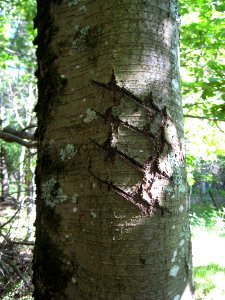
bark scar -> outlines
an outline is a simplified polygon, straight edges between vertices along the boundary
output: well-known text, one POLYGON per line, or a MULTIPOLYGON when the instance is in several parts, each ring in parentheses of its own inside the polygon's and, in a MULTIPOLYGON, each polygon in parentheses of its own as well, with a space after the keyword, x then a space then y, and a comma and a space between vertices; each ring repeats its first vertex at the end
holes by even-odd
POLYGON ((159 108, 155 105, 153 101, 150 100, 149 103, 150 105, 148 105, 144 104, 149 102, 146 101, 144 102, 130 91, 123 87, 118 86, 115 78, 114 71, 113 72, 111 79, 108 83, 103 83, 93 80, 92 79, 92 83, 106 90, 110 93, 113 93, 114 99, 114 104, 116 105, 122 97, 123 96, 127 97, 129 99, 144 109, 145 109, 150 112, 151 112, 154 110, 158 110, 156 111, 161 112, 160 108, 159 108), (157 109, 154 108, 157 107, 157 109))
POLYGON ((113 97, 113 105, 107 109, 104 113, 96 112, 103 119, 105 123, 109 122, 111 125, 111 131, 106 141, 102 145, 93 139, 89 139, 99 150, 107 154, 107 158, 111 158, 113 162, 117 156, 143 174, 143 181, 136 184, 134 191, 132 193, 125 191, 110 181, 100 178, 92 172, 90 165, 89 168, 89 172, 98 182, 107 186, 109 190, 113 191, 136 206, 146 215, 150 215, 153 211, 159 213, 163 217, 169 210, 161 205, 158 197, 153 197, 153 186, 156 180, 166 180, 170 181, 173 176, 160 169, 160 165, 159 160, 163 153, 167 144, 167 150, 172 147, 166 138, 165 129, 170 119, 165 108, 161 110, 154 102, 152 92, 142 101, 141 99, 125 88, 118 86, 115 75, 113 70, 109 83, 104 83, 92 80, 92 83, 105 90, 113 97), (151 142, 154 142, 155 146, 156 156, 150 156, 143 165, 134 158, 119 150, 113 142, 113 135, 117 134, 119 125, 125 127, 143 136, 151 142), (120 101, 122 97, 126 97, 137 105, 145 110, 152 115, 154 112, 154 116, 160 115, 161 119, 161 125, 157 133, 153 134, 150 129, 150 123, 141 129, 138 128, 121 119, 113 113, 113 107, 120 105, 120 101))
POLYGON ((93 143, 102 151, 109 154, 109 158, 112 155, 117 155, 129 164, 133 166, 140 172, 144 173, 144 166, 134 159, 135 158, 130 157, 121 151, 119 150, 115 147, 111 147, 110 149, 103 146, 97 143, 95 140, 91 139, 90 139, 92 143, 93 143))

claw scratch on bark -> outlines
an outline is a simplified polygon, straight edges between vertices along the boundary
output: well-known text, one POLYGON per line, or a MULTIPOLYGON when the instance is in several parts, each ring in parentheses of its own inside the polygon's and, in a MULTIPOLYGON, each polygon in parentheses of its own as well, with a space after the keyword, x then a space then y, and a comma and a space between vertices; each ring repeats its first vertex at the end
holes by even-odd
POLYGON ((122 158, 125 161, 133 166, 139 171, 143 173, 144 173, 144 166, 134 159, 135 158, 130 157, 121 151, 116 148, 117 147, 112 147, 109 149, 97 143, 95 140, 91 139, 90 139, 96 146, 104 152, 109 154, 109 156, 118 154, 118 156, 122 158))
POLYGON ((105 123, 110 122, 111 126, 111 131, 106 141, 102 145, 93 139, 89 139, 98 149, 107 154, 109 158, 113 159, 113 163, 116 157, 116 155, 135 168, 140 172, 144 174, 143 180, 137 184, 134 192, 130 193, 125 191, 110 181, 100 178, 93 173, 89 165, 89 171, 94 178, 99 182, 107 186, 109 190, 116 192, 119 195, 139 208, 146 215, 150 215, 153 211, 158 212, 164 217, 165 212, 170 212, 169 210, 161 205, 158 197, 153 197, 152 193, 153 185, 156 180, 171 180, 173 176, 160 169, 160 165, 159 160, 165 150, 166 144, 169 148, 173 148, 166 139, 165 132, 165 128, 169 126, 168 121, 170 118, 167 113, 166 108, 160 109, 154 102, 152 92, 142 101, 141 99, 125 88, 118 86, 115 75, 113 70, 110 81, 107 83, 103 83, 93 80, 92 83, 108 91, 113 98, 114 104, 103 113, 97 112, 95 113, 104 119, 105 123), (125 127, 145 137, 149 141, 155 144, 154 148, 157 155, 148 157, 146 161, 143 165, 134 158, 121 151, 112 143, 113 135, 117 134, 119 126, 125 127), (157 114, 161 116, 161 125, 157 133, 153 134, 150 130, 150 125, 146 125, 142 130, 130 124, 126 120, 125 122, 113 114, 113 107, 120 105, 120 98, 125 97, 132 101, 137 105, 146 110, 152 115, 157 116, 157 114))

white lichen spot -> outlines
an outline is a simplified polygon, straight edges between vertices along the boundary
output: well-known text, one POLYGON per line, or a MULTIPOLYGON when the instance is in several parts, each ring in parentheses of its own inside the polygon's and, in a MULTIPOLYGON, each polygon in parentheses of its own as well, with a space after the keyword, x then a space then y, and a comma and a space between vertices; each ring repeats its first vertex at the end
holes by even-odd
POLYGON ((86 102, 86 98, 82 98, 84 99, 81 101, 86 102))
POLYGON ((55 187, 57 181, 53 178, 51 178, 51 179, 42 184, 42 193, 41 198, 44 199, 47 205, 54 207, 54 205, 55 205, 53 200, 52 199, 52 192, 54 191, 54 187, 55 187))
POLYGON ((60 150, 60 155, 62 160, 68 159, 72 159, 76 153, 78 151, 76 150, 75 149, 75 148, 73 144, 67 144, 66 147, 60 150))
POLYGON ((183 246, 185 242, 185 241, 186 240, 182 239, 179 244, 181 246, 183 246))
POLYGON ((179 187, 183 186, 183 182, 180 168, 179 167, 175 167, 174 170, 172 177, 173 175, 173 181, 175 185, 179 187))
POLYGON ((172 49, 174 48, 170 49, 170 52, 175 56, 177 56, 177 49, 172 49))
POLYGON ((51 179, 42 184, 42 193, 41 197, 45 202, 47 206, 53 207, 58 203, 62 203, 66 201, 67 199, 67 195, 64 194, 62 189, 59 185, 55 178, 51 178, 51 179))
POLYGON ((78 198, 80 196, 76 193, 74 193, 72 197, 72 202, 76 204, 78 202, 78 198))
POLYGON ((179 192, 181 193, 185 193, 186 192, 186 188, 185 185, 181 185, 180 187, 179 185, 179 192))
POLYGON ((70 235, 66 234, 65 237, 65 239, 69 239, 70 237, 70 235))
POLYGON ((75 6, 79 4, 80 0, 67 0, 68 3, 70 7, 74 5, 75 6))
POLYGON ((93 189, 97 188, 96 187, 96 183, 93 183, 92 186, 93 189))
POLYGON ((172 83, 171 81, 172 85, 172 89, 176 91, 179 90, 180 86, 179 81, 178 83, 177 79, 172 79, 172 83))
POLYGON ((86 117, 84 118, 84 122, 87 123, 91 122, 92 120, 96 119, 97 115, 96 112, 89 108, 86 110, 86 117))
POLYGON ((175 229, 177 227, 174 225, 173 224, 172 229, 175 229))
POLYGON ((61 74, 61 78, 64 79, 67 77, 63 74, 61 74))
MULTIPOLYGON (((177 158, 176 158, 174 153, 169 153, 167 157, 168 162, 170 166, 166 166, 170 169, 167 171, 172 172, 174 167, 178 167, 179 165, 177 158)), ((166 134, 171 136, 172 137, 167 137, 172 143, 172 139, 176 134, 176 132, 174 132, 172 133, 168 134, 170 133, 166 134)))
POLYGON ((66 201, 67 199, 67 195, 64 194, 62 188, 58 188, 57 195, 57 199, 56 197, 57 201, 57 202, 61 202, 61 203, 66 201))
POLYGON ((77 65, 76 68, 79 69, 80 67, 80 65, 77 65))
POLYGON ((49 142, 49 146, 51 147, 55 144, 55 140, 54 139, 50 139, 49 142))
POLYGON ((91 211, 91 216, 93 219, 97 218, 97 214, 93 211, 91 211))
POLYGON ((179 270, 179 266, 178 265, 174 265, 171 269, 169 273, 170 276, 175 277, 177 276, 179 270))
POLYGON ((77 280, 76 282, 76 278, 72 277, 71 279, 73 284, 76 284, 77 280))
POLYGON ((175 262, 178 251, 176 249, 173 254, 173 259, 172 257, 171 262, 175 262))
POLYGON ((87 26, 82 27, 76 26, 75 29, 76 30, 73 41, 72 45, 75 50, 79 51, 85 48, 86 46, 87 37, 89 32, 90 28, 91 27, 87 26))
POLYGON ((180 205, 179 210, 179 212, 183 212, 184 208, 184 206, 182 205, 180 205))
POLYGON ((177 295, 172 299, 175 300, 180 300, 180 296, 181 297, 179 294, 177 295))
POLYGON ((85 5, 82 5, 79 9, 80 12, 82 13, 86 13, 87 11, 87 9, 85 5))
POLYGON ((73 213, 76 213, 78 209, 77 207, 73 207, 73 213))
POLYGON ((167 186, 165 190, 165 192, 169 194, 169 195, 174 194, 174 188, 171 186, 167 186))

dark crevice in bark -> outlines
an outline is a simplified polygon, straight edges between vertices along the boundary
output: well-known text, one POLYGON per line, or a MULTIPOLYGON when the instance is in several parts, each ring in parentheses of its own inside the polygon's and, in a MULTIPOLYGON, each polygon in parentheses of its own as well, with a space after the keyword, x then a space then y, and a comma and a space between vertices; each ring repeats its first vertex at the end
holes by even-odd
POLYGON ((38 62, 38 70, 34 73, 38 79, 38 101, 35 108, 35 112, 37 113, 38 123, 37 129, 35 133, 35 137, 42 139, 44 135, 46 128, 47 124, 51 121, 51 112, 54 105, 59 104, 59 95, 62 93, 63 89, 67 83, 67 79, 62 77, 59 73, 57 66, 55 62, 58 56, 56 52, 51 45, 52 38, 58 30, 58 28, 54 26, 54 18, 51 12, 52 5, 56 4, 60 4, 61 1, 37 1, 37 15, 34 21, 34 27, 38 29, 38 34, 33 43, 38 45, 36 53, 37 58, 38 62))
POLYGON ((137 188, 137 190, 133 192, 135 193, 130 194, 126 192, 111 182, 100 178, 95 175, 89 167, 89 171, 90 173, 98 182, 104 184, 102 185, 106 185, 109 191, 111 190, 113 191, 122 197, 136 206, 147 215, 150 215, 151 205, 141 197, 141 192, 140 188, 137 188))
POLYGON ((36 229, 36 241, 34 249, 33 272, 33 283, 35 288, 33 293, 34 299, 66 299, 64 291, 72 272, 65 263, 66 258, 63 252, 64 250, 62 244, 58 240, 59 232, 62 225, 60 215, 56 212, 54 208, 49 207, 43 203, 41 187, 44 178, 52 174, 60 174, 63 170, 63 165, 55 159, 51 159, 53 155, 43 144, 46 128, 52 118, 51 113, 53 108, 60 103, 60 97, 68 80, 60 75, 56 64, 57 54, 52 45, 52 37, 57 33, 58 29, 54 24, 53 10, 54 6, 61 3, 61 0, 43 1, 37 0, 37 15, 34 21, 34 25, 38 30, 38 34, 33 43, 39 45, 36 53, 38 62, 38 69, 35 74, 38 79, 38 101, 35 109, 38 121, 35 137, 38 141, 38 159, 36 171, 36 176, 37 196, 36 200, 37 208, 37 215, 35 223, 36 229))
POLYGON ((92 83, 99 86, 106 90, 111 94, 113 95, 114 103, 114 105, 118 105, 120 99, 124 96, 126 97, 135 103, 139 106, 148 111, 151 113, 153 112, 157 112, 162 113, 162 110, 154 103, 153 99, 152 92, 142 101, 142 100, 127 89, 123 87, 118 86, 117 83, 115 75, 113 70, 113 72, 111 78, 111 80, 107 83, 102 83, 92 79, 92 83))
POLYGON ((55 242, 53 238, 46 229, 38 232, 37 237, 39 242, 35 249, 36 254, 33 263, 33 267, 35 271, 33 281, 36 285, 35 292, 34 290, 33 297, 36 299, 56 299, 55 296, 58 295, 59 299, 66 299, 64 293, 61 293, 65 288, 69 279, 72 275, 73 271, 69 266, 65 267, 65 262, 66 258, 63 253, 63 249, 62 245, 59 246, 57 242, 55 242), (44 288, 42 288, 42 283, 44 283, 44 288))
POLYGON ((117 147, 112 147, 108 148, 103 145, 103 146, 97 143, 95 140, 91 139, 90 139, 100 150, 108 154, 108 157, 115 157, 117 155, 125 161, 136 168, 139 171, 143 173, 144 173, 144 166, 138 162, 138 161, 131 157, 130 157, 116 148, 117 147))
POLYGON ((112 111, 112 107, 108 109, 107 110, 104 114, 98 113, 100 112, 95 111, 97 115, 103 118, 105 122, 110 121, 111 121, 114 126, 117 125, 118 128, 119 124, 121 126, 123 126, 146 138, 150 141, 154 141, 152 140, 157 138, 156 135, 151 132, 150 131, 148 127, 151 125, 147 125, 141 130, 138 128, 128 123, 121 120, 116 116, 114 115, 112 111))

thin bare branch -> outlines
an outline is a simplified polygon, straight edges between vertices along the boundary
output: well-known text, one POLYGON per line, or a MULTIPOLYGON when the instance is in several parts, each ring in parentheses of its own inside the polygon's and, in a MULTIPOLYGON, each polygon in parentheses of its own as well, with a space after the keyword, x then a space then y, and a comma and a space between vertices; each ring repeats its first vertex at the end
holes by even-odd
POLYGON ((223 133, 225 133, 224 130, 221 129, 217 122, 215 122, 216 127, 223 133))
POLYGON ((34 134, 29 132, 26 132, 25 129, 23 129, 20 131, 17 130, 9 126, 6 127, 2 129, 3 132, 11 134, 16 136, 22 139, 24 139, 34 141, 34 134))
POLYGON ((8 224, 13 220, 20 210, 21 209, 21 205, 18 210, 16 212, 8 221, 1 225, 0 224, 0 229, 7 225, 8 224))
POLYGON ((22 140, 24 139, 13 134, 6 132, 2 130, 0 130, 0 139, 2 139, 7 142, 11 143, 14 142, 21 145, 26 147, 29 148, 35 148, 37 147, 37 143, 35 142, 29 142, 22 140))
POLYGON ((212 121, 217 122, 225 122, 225 119, 213 118, 205 116, 197 116, 184 114, 184 117, 187 118, 194 118, 199 119, 212 121))
POLYGON ((12 241, 12 244, 17 245, 34 246, 34 242, 30 241, 12 241))

